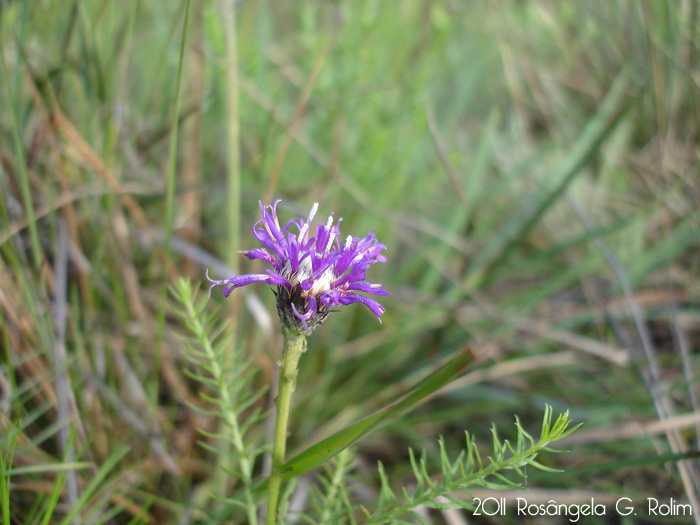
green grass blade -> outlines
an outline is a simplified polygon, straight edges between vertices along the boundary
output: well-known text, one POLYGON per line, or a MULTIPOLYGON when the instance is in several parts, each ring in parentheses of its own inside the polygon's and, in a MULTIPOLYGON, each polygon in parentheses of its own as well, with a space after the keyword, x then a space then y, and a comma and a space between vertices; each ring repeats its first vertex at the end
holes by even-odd
MULTIPOLYGON (((164 254, 163 272, 164 278, 161 291, 156 342, 156 350, 154 362, 154 369, 159 371, 162 350, 166 313, 168 278, 168 272, 172 255, 171 242, 173 231, 174 203, 175 182, 177 165, 178 129, 179 121, 180 89, 190 8, 190 0, 186 0, 185 11, 177 73, 174 90, 170 140, 169 162, 167 176, 165 227, 164 254)), ((158 381, 155 380, 152 393, 154 399, 158 390, 158 381)))
POLYGON ((49 464, 32 465, 24 467, 19 467, 10 470, 6 473, 13 476, 32 474, 55 472, 63 472, 73 470, 80 470, 92 467, 92 463, 88 462, 59 462, 61 463, 49 464))
POLYGON ((86 507, 94 493, 98 491, 103 486, 103 482, 109 474, 126 455, 128 452, 128 448, 123 448, 114 452, 101 466, 95 475, 84 488, 76 504, 60 523, 60 525, 67 525, 73 522, 86 507))
POLYGON ((10 478, 9 471, 11 468, 12 461, 16 445, 18 433, 15 429, 12 433, 6 433, 3 440, 0 441, 0 445, 4 445, 0 449, 0 506, 2 510, 3 525, 11 525, 10 504, 10 478), (5 460, 4 449, 6 445, 8 452, 8 456, 5 460))
MULTIPOLYGON (((40 525, 48 525, 53 517, 56 507, 65 486, 67 478, 68 469, 66 468, 60 470, 54 482, 54 487, 44 512, 44 516, 40 525)), ((75 435, 75 429, 72 427, 64 448, 65 451, 63 459, 64 462, 68 459, 74 443, 75 435)), ((67 467, 66 463, 61 463, 60 466, 67 467)))
POLYGON ((574 475, 592 473, 599 473, 637 467, 656 465, 661 465, 668 462, 676 462, 686 460, 697 460, 700 455, 700 453, 691 451, 684 453, 672 453, 655 456, 639 457, 635 458, 614 460, 608 462, 594 461, 590 464, 576 467, 567 467, 566 470, 567 475, 574 475))

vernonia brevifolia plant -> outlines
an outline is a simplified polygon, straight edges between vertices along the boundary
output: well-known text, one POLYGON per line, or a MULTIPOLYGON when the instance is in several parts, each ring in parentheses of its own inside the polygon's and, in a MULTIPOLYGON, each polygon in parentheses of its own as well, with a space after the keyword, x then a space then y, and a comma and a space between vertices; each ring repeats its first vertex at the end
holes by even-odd
MULTIPOLYGON (((277 212, 278 201, 271 205, 260 204, 261 219, 253 226, 253 235, 263 246, 243 252, 250 259, 259 259, 272 266, 265 273, 240 275, 221 280, 211 280, 210 293, 219 284, 226 298, 237 288, 260 282, 273 285, 283 338, 283 349, 277 361, 279 374, 270 478, 254 481, 254 465, 264 446, 252 442, 247 433, 251 426, 263 420, 264 414, 248 410, 263 393, 253 385, 250 361, 233 352, 234 363, 227 363, 222 348, 229 342, 186 281, 180 279, 172 290, 183 307, 176 310, 193 334, 188 349, 190 359, 204 371, 189 374, 214 394, 202 393, 203 398, 219 407, 215 412, 230 430, 230 436, 204 433, 208 438, 228 440, 237 465, 229 471, 241 481, 240 490, 230 498, 231 508, 245 508, 248 523, 256 524, 263 494, 267 493, 265 522, 269 525, 284 522, 287 511, 287 500, 295 485, 291 482, 283 492, 282 484, 325 464, 326 471, 318 475, 320 489, 315 492, 308 512, 297 515, 312 523, 391 523, 418 507, 475 509, 472 501, 451 496, 451 492, 477 486, 496 488, 522 487, 527 465, 550 471, 535 459, 540 451, 550 450, 550 444, 573 432, 567 412, 553 419, 552 409, 546 406, 540 438, 536 441, 516 419, 517 439, 514 444, 500 440, 493 428, 493 454, 484 462, 471 436, 467 433, 466 446, 456 458, 450 460, 441 439, 440 444, 441 477, 429 476, 424 455, 418 459, 409 450, 410 464, 416 480, 413 488, 394 493, 380 463, 378 472, 381 487, 375 504, 364 501, 355 503, 344 478, 352 468, 352 458, 348 448, 360 439, 403 414, 463 372, 475 359, 467 348, 440 366, 397 400, 340 431, 314 444, 285 463, 288 420, 300 357, 306 350, 306 338, 339 307, 357 303, 365 305, 380 321, 385 309, 378 301, 367 295, 384 296, 389 295, 382 285, 367 281, 366 271, 377 262, 385 263, 384 246, 372 232, 363 237, 341 236, 338 221, 331 215, 325 223, 312 224, 319 205, 314 204, 307 219, 296 216, 281 227, 277 212)), ((213 519, 230 519, 232 514, 218 512, 213 519)))
POLYGON ((388 295, 381 285, 365 282, 365 271, 376 262, 387 262, 381 252, 387 247, 377 241, 373 232, 362 238, 349 236, 340 244, 339 219, 335 225, 331 214, 325 225, 317 224, 312 232, 312 222, 318 209, 318 203, 314 204, 306 221, 299 217, 292 219, 282 229, 276 211, 278 200, 271 206, 265 206, 260 202, 261 219, 253 228, 253 235, 264 247, 244 252, 249 259, 261 259, 273 266, 274 271, 268 269, 266 274, 249 274, 212 282, 209 293, 214 286, 223 285, 225 298, 236 288, 257 282, 264 282, 277 286, 276 301, 284 338, 282 353, 278 361, 279 377, 271 474, 269 478, 266 523, 275 524, 286 446, 287 427, 292 393, 294 389, 299 359, 306 350, 306 337, 326 320, 335 307, 359 302, 367 306, 378 319, 385 310, 377 301, 357 292, 362 292, 377 295, 388 295), (296 226, 297 233, 290 231, 296 226))

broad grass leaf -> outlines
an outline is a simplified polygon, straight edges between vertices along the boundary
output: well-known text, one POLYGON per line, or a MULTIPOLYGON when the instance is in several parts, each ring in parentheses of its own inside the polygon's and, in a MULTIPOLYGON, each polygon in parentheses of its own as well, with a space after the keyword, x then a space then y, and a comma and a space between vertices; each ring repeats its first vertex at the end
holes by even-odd
POLYGON ((408 393, 374 413, 310 447, 286 463, 284 467, 284 479, 290 479, 309 471, 323 464, 338 453, 367 435, 395 420, 462 373, 476 359, 468 347, 419 383, 408 393))

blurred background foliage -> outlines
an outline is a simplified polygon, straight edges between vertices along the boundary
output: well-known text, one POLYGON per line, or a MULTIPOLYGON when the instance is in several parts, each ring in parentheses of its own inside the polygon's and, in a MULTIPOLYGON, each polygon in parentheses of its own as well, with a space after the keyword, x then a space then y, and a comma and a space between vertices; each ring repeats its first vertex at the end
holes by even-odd
MULTIPOLYGON (((343 216, 342 232, 360 235, 373 229, 387 248, 388 264, 373 267, 371 279, 390 290, 382 326, 361 306, 343 309, 310 339, 302 364, 293 409, 289 450, 301 450, 388 402, 454 352, 471 345, 481 362, 430 402, 362 442, 355 455, 356 493, 370 501, 379 484, 375 464, 381 459, 392 483, 408 483, 407 447, 436 452, 440 434, 451 451, 462 446, 465 428, 488 443, 491 421, 507 436, 517 413, 526 428, 537 428, 545 402, 586 424, 566 444, 572 453, 547 459, 567 473, 530 473, 530 498, 567 500, 586 495, 672 498, 697 504, 700 493, 698 459, 664 464, 670 455, 698 450, 697 349, 700 333, 698 126, 698 4, 694 1, 589 0, 585 2, 412 0, 300 1, 245 0, 235 3, 238 84, 228 79, 226 3, 192 1, 182 64, 176 170, 168 168, 185 1, 7 0, 0 1, 1 88, 0 93, 0 348, 0 426, 5 463, 16 469, 3 493, 15 523, 38 523, 54 500, 56 521, 78 503, 100 522, 187 523, 222 484, 214 456, 196 444, 199 428, 216 429, 215 422, 187 407, 202 404, 195 384, 184 373, 181 320, 165 308, 163 288, 181 275, 203 284, 205 267, 216 278, 226 278, 226 264, 248 274, 262 269, 233 252, 256 247, 249 229, 258 218, 258 202, 281 198, 282 219, 305 214, 320 201, 320 216, 343 216), (240 143, 240 199, 231 194, 231 143, 240 143), (231 232, 230 210, 240 210, 240 231, 231 232), (238 116, 226 104, 233 89, 240 102, 238 116), (227 134, 231 118, 240 124, 240 140, 227 134), (172 258, 162 248, 172 226, 172 258), (166 197, 169 180, 176 185, 173 204, 166 197)), ((280 345, 272 294, 262 287, 238 291, 219 313, 237 319, 237 341, 259 370, 258 387, 271 382, 280 345)), ((435 523, 460 523, 455 516, 433 511, 425 516, 435 523)), ((224 304, 217 290, 210 305, 224 304)), ((265 442, 264 424, 254 434, 265 442)))

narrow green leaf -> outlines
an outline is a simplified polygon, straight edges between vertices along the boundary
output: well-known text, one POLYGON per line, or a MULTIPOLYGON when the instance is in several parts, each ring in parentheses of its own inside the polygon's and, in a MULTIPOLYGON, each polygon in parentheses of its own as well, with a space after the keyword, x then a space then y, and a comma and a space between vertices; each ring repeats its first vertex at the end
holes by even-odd
POLYGON ((317 443, 290 460, 284 465, 285 479, 293 478, 321 465, 340 451, 355 443, 360 439, 395 420, 459 375, 476 359, 468 347, 428 377, 416 385, 413 390, 402 398, 388 405, 369 416, 317 443))
POLYGON ((377 504, 378 508, 381 509, 396 502, 397 498, 391 489, 381 460, 378 464, 378 471, 380 478, 381 488, 377 504))
POLYGON ((556 473, 563 472, 563 470, 554 468, 548 467, 532 459, 527 463, 530 465, 538 469, 548 472, 556 473))
POLYGON ((89 468, 92 466, 92 462, 73 462, 69 463, 63 463, 47 464, 33 465, 15 468, 6 472, 8 474, 12 476, 31 474, 54 472, 60 472, 74 470, 79 470, 89 468))
POLYGON ((463 500, 449 494, 445 494, 443 497, 447 499, 460 508, 472 510, 475 508, 473 502, 473 497, 469 491, 466 491, 472 501, 463 500))
POLYGON ((411 467, 415 478, 416 478, 417 484, 418 489, 421 489, 424 485, 423 477, 421 472, 416 462, 415 454, 411 448, 409 448, 409 458, 411 467))
POLYGON ((421 469, 423 476, 427 483, 429 488, 432 489, 435 487, 435 483, 432 480, 427 470, 425 458, 425 453, 423 453, 422 458, 421 456, 420 463, 421 469))
MULTIPOLYGON (((460 509, 464 508, 464 503, 459 502, 436 501, 432 500, 425 503, 424 504, 426 507, 433 508, 440 510, 456 509, 460 509)), ((443 495, 441 497, 445 498, 449 495, 443 495)))
POLYGON ((424 519, 421 515, 414 511, 410 511, 410 513, 417 521, 423 525, 429 525, 429 522, 424 519))
POLYGON ((453 478, 452 473, 451 465, 446 452, 444 441, 442 435, 439 439, 439 446, 441 466, 443 481, 448 483, 452 481, 453 478))

